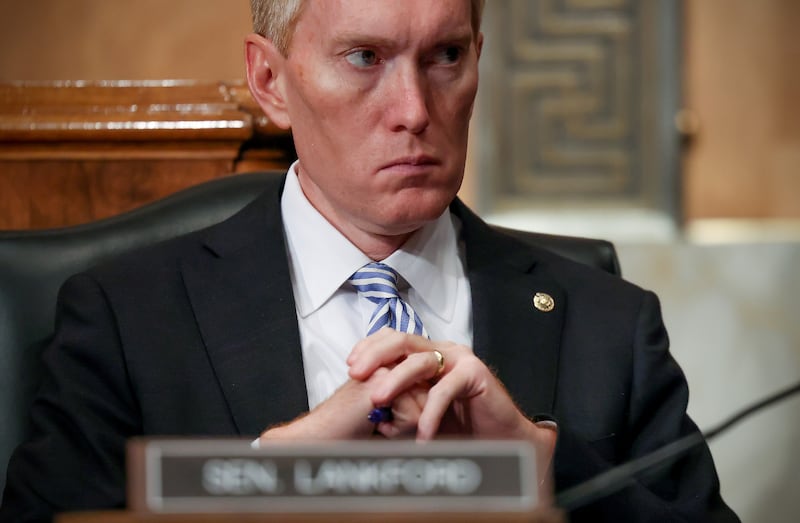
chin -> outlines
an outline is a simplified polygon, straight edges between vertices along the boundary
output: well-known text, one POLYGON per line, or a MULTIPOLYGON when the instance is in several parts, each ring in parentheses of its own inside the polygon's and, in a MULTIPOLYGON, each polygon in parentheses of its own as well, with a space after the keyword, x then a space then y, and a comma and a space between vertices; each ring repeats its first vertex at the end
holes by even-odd
POLYGON ((410 201, 404 199, 404 203, 400 203, 394 206, 394 211, 384 215, 382 221, 386 230, 391 230, 393 234, 403 234, 415 231, 426 224, 439 218, 448 207, 454 196, 452 197, 444 197, 438 198, 433 201, 428 201, 422 200, 418 197, 410 201))

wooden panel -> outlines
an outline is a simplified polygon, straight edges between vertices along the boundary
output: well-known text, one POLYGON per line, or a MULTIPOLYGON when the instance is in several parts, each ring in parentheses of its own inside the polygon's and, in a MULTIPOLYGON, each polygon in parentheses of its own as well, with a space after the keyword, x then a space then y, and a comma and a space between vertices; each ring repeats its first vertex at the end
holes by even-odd
POLYGON ((49 81, 64 79, 100 80, 112 78, 131 79, 187 78, 201 80, 236 79, 244 77, 243 41, 251 26, 249 0, 0 0, 0 79, 49 81))
POLYGON ((800 39, 796 33, 800 22, 800 2, 793 0, 706 0, 686 2, 686 105, 693 116, 693 135, 685 157, 685 200, 688 219, 713 218, 800 218, 800 73, 800 39))
POLYGON ((162 81, 158 82, 94 82, 16 83, 0 84, 0 229, 45 228, 83 223, 123 212, 186 187, 220 176, 236 172, 287 167, 294 157, 290 134, 271 125, 251 98, 243 82, 162 81))
POLYGON ((0 172, 0 229, 48 228, 88 222, 130 210, 179 190, 234 171, 230 160, 168 160, 136 160, 109 161, 101 160, 40 160, 15 162, 4 166, 0 172))

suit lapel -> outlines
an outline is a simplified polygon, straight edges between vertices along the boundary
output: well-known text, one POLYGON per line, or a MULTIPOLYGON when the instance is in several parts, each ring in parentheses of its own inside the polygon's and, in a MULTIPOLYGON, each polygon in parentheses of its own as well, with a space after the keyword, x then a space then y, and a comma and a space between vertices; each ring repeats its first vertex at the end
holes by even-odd
POLYGON ((473 342, 475 353, 493 369, 523 412, 530 416, 553 413, 560 341, 566 307, 566 296, 562 288, 537 262, 537 250, 492 229, 457 200, 452 208, 462 221, 462 237, 466 246, 467 271, 472 293, 473 311, 473 342), (534 307, 533 297, 536 292, 546 293, 553 298, 555 306, 551 312, 545 312, 534 307))
POLYGON ((308 409, 301 349, 294 302, 280 215, 280 195, 283 184, 276 183, 254 202, 232 218, 208 230, 205 240, 206 255, 185 261, 182 268, 184 281, 210 359, 240 434, 254 435, 273 424, 290 420, 308 409))

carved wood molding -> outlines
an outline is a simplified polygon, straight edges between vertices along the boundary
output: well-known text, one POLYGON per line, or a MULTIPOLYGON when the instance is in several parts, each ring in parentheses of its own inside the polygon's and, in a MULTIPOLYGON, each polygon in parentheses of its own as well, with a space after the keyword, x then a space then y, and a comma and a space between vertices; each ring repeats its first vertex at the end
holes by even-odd
POLYGON ((251 97, 244 82, 207 82, 161 80, 153 81, 58 82, 39 83, 23 82, 0 83, 0 229, 54 227, 85 222, 123 212, 191 185, 230 173, 287 167, 295 156, 290 133, 271 124, 251 97))
POLYGON ((481 59, 482 75, 479 128, 486 136, 481 171, 491 173, 491 180, 483 182, 482 211, 493 212, 547 207, 582 206, 639 208, 672 214, 676 209, 677 137, 672 121, 677 103, 678 87, 676 5, 660 0, 512 0, 502 3, 488 3, 484 28, 487 42, 481 59))
MULTIPOLYGON (((85 144, 101 144, 110 142, 159 143, 197 141, 228 146, 234 143, 243 144, 251 140, 257 140, 262 146, 272 140, 277 148, 285 149, 289 133, 276 127, 269 122, 252 99, 243 82, 205 82, 161 80, 155 81, 61 82, 44 83, 16 82, 0 84, 0 141, 3 145, 2 152, 13 153, 13 148, 31 144, 47 145, 58 142, 81 142, 85 144)), ((56 147, 50 149, 54 156, 66 154, 68 147, 56 147)))

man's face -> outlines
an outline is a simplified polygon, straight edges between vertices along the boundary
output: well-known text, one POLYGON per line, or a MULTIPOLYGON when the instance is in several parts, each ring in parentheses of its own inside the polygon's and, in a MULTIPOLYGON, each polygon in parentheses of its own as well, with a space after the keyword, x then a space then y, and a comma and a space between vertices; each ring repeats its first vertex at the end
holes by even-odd
POLYGON ((405 234, 438 217, 453 199, 462 182, 469 123, 478 82, 479 44, 471 27, 470 4, 467 0, 327 0, 307 1, 297 23, 288 53, 279 74, 300 163, 298 172, 301 185, 310 202, 347 237, 360 234, 395 236, 405 234))

